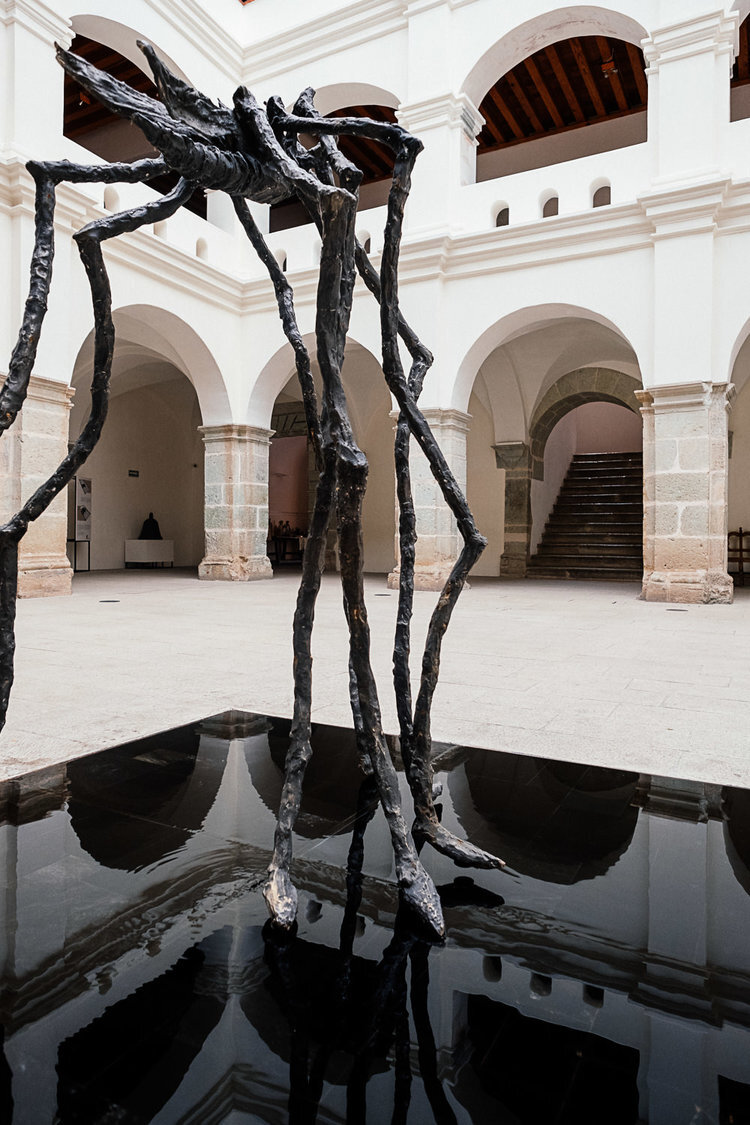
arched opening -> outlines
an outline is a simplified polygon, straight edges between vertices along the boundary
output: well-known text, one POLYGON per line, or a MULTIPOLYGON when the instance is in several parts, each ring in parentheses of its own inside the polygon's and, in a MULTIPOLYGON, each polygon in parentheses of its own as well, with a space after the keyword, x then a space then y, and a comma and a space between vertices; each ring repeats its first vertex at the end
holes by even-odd
POLYGON ((592 191, 592 207, 595 208, 611 205, 611 186, 608 184, 603 184, 592 191))
MULTIPOLYGON (((313 454, 308 441, 304 410, 296 374, 289 369, 288 350, 284 349, 270 362, 266 373, 262 374, 249 410, 253 419, 263 417, 263 382, 285 380, 275 397, 270 414, 270 428, 274 431, 269 454, 269 556, 273 565, 300 563, 302 540, 308 531, 317 478, 313 454)), ((393 464, 393 421, 391 417, 391 397, 386 387, 379 362, 366 348, 351 339, 347 346, 342 376, 355 438, 369 460, 369 473, 363 509, 364 567, 368 573, 388 573, 395 564, 395 480, 393 464)), ((335 566, 335 536, 331 534, 327 566, 335 566)), ((317 364, 313 363, 313 375, 319 398, 321 385, 317 364)), ((314 353, 314 337, 308 336, 305 344, 314 353)))
POLYGON ((735 121, 750 118, 750 15, 742 21, 739 30, 739 50, 734 62, 731 80, 730 95, 730 120, 735 121))
POLYGON ((641 580, 643 568, 642 428, 635 391, 641 388, 637 380, 610 369, 582 369, 560 378, 544 396, 533 416, 530 428, 532 467, 531 497, 530 574, 538 576, 641 580))
POLYGON ((555 194, 547 196, 542 203, 541 210, 541 216, 545 218, 557 216, 559 213, 559 197, 555 194))
POLYGON ((506 205, 502 205, 496 210, 495 221, 495 227, 501 227, 508 226, 510 221, 510 208, 506 205))
POLYGON ((582 10, 580 33, 565 38, 559 37, 560 26, 545 31, 528 25, 511 36, 505 52, 500 45, 479 62, 472 83, 476 84, 483 72, 492 83, 481 88, 479 108, 485 122, 478 138, 476 179, 481 181, 636 144, 646 141, 647 84, 643 54, 638 44, 642 34, 634 33, 632 39, 623 39, 606 26, 606 14, 592 8, 589 21, 582 10), (513 63, 493 81, 488 73, 493 53, 500 65, 504 59, 513 63), (603 22, 602 33, 592 34, 603 22), (523 54, 512 48, 518 42, 523 54), (539 39, 548 41, 539 48, 539 39))
MULTIPOLYGON (((138 540, 149 513, 157 520, 165 552, 171 540, 174 566, 196 568, 204 555, 204 451, 199 426, 214 421, 217 402, 221 401, 221 388, 211 388, 207 369, 210 357, 187 325, 161 310, 134 306, 115 313, 116 337, 109 412, 100 440, 78 476, 90 483, 88 549, 76 547, 78 566, 85 567, 89 550, 91 569, 123 569, 126 562, 126 543, 138 540), (180 331, 182 348, 203 371, 204 381, 193 384, 191 365, 169 341, 171 331, 180 331)), ((70 437, 76 437, 85 422, 89 406, 89 388, 93 355, 91 335, 81 348, 74 368, 73 383, 76 393, 70 421, 70 437)), ((75 519, 77 505, 71 487, 69 539, 81 538, 75 519)))
MULTIPOLYGON (((731 381, 737 389, 737 395, 729 417, 728 517, 728 533, 750 531, 750 497, 747 486, 748 474, 750 470, 750 334, 739 349, 732 370, 731 381)), ((745 551, 750 545, 745 538, 743 545, 743 560, 741 565, 737 556, 729 560, 729 572, 733 575, 735 587, 750 585, 750 550, 745 551)))
POLYGON ((527 575, 534 533, 544 526, 580 442, 581 452, 619 453, 622 449, 637 455, 641 449, 639 403, 632 392, 641 387, 640 369, 632 346, 609 321, 583 309, 550 305, 516 311, 480 336, 460 366, 452 405, 468 413, 472 420, 467 441, 467 495, 478 526, 490 542, 474 570, 477 575, 519 577, 527 575), (575 408, 594 403, 593 409, 574 414, 547 443, 557 424, 575 408), (626 408, 610 413, 607 403, 626 408))
MULTIPOLYGON (((359 191, 359 211, 386 205, 392 177, 395 157, 391 150, 377 141, 362 137, 340 136, 337 142, 344 156, 364 172, 359 191)), ((302 225, 311 221, 306 209, 295 197, 282 203, 272 205, 270 209, 269 228, 272 233, 302 225)), ((378 121, 396 123, 395 109, 387 105, 377 104, 351 105, 329 110, 325 115, 333 117, 366 117, 378 121)), ((317 141, 317 135, 300 135, 300 142, 310 149, 317 141)))
MULTIPOLYGON (((66 74, 64 80, 64 100, 63 129, 64 135, 104 160, 132 161, 156 155, 156 151, 147 140, 137 125, 114 114, 80 86, 72 77, 66 74)), ((74 38, 70 49, 88 62, 142 93, 158 99, 158 92, 155 85, 142 67, 132 59, 142 58, 135 42, 135 33, 129 33, 132 37, 132 58, 127 57, 114 47, 79 32, 74 38)), ((149 181, 149 186, 163 194, 175 187, 178 175, 170 172, 149 181)), ((206 217, 206 197, 203 189, 197 189, 185 206, 202 217, 206 217)), ((104 202, 108 210, 115 209, 104 202)), ((100 21, 103 26, 111 21, 100 21)), ((128 29, 120 28, 123 33, 128 29)))

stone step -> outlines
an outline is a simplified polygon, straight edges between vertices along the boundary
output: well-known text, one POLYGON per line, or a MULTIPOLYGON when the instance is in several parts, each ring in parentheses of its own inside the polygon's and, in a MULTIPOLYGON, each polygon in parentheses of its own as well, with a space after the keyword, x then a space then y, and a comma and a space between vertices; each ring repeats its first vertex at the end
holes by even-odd
POLYGON ((632 462, 637 461, 642 463, 643 455, 641 451, 633 451, 631 452, 599 453, 579 454, 575 454, 572 460, 572 464, 576 464, 588 462, 605 463, 610 463, 614 461, 628 461, 632 462))
POLYGON ((529 565, 529 576, 574 579, 638 581, 642 575, 642 527, 643 509, 642 454, 579 454, 573 459, 547 523, 539 546, 529 565))
POLYGON ((576 567, 568 569, 548 567, 530 567, 527 572, 527 577, 534 579, 541 579, 545 578, 559 580, 641 582, 643 573, 641 569, 623 569, 615 571, 576 567))
POLYGON ((640 541, 634 541, 630 543, 604 543, 593 541, 577 544, 555 542, 551 543, 544 542, 539 545, 536 557, 550 557, 561 558, 569 556, 586 557, 615 557, 642 558, 642 545, 640 541))

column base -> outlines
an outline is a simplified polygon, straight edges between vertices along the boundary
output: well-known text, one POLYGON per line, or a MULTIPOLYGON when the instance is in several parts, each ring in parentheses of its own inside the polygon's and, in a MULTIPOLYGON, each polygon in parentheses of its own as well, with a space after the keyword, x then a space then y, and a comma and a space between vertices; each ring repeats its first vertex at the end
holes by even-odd
POLYGON ((695 570, 681 571, 674 570, 661 572, 655 571, 644 575, 641 597, 645 601, 691 604, 732 604, 734 585, 731 577, 724 571, 695 570))
POLYGON ((501 578, 516 579, 521 579, 527 577, 527 561, 525 557, 503 554, 500 559, 499 575, 501 578))
POLYGON ((267 556, 235 556, 230 558, 216 559, 204 559, 200 564, 198 570, 199 580, 232 581, 236 582, 269 579, 274 577, 270 560, 267 556))
POLYGON ((31 598, 55 596, 66 596, 72 594, 72 585, 73 571, 69 564, 61 564, 56 558, 47 563, 41 561, 30 565, 21 563, 19 567, 18 580, 18 598, 31 598))
MULTIPOLYGON (((426 568, 416 567, 414 577, 414 589, 421 591, 438 591, 442 590, 452 570, 452 564, 444 567, 426 568)), ((400 568, 397 567, 387 575, 387 585, 389 589, 398 589, 400 580, 400 568)), ((469 583, 465 582, 464 589, 469 589, 469 583)))

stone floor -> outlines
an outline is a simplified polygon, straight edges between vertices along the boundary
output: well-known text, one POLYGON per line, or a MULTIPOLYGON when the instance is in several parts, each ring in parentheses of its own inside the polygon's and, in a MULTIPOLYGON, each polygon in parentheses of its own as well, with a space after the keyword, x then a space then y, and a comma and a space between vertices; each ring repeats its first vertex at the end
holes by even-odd
MULTIPOLYGON (((750 786, 750 589, 738 591, 734 606, 671 606, 638 601, 638 585, 541 581, 503 582, 478 579, 461 598, 444 643, 442 671, 433 709, 434 738, 526 754, 750 786)), ((299 573, 283 572, 270 581, 242 584, 200 581, 188 571, 121 571, 76 575, 73 597, 19 601, 16 676, 6 727, 0 738, 0 779, 230 708, 291 715, 291 624, 299 573)), ((337 577, 325 576, 315 624, 314 719, 349 726, 346 642, 337 577)), ((380 576, 367 582, 374 665, 380 687, 386 730, 397 731, 390 681, 390 655, 397 600, 380 576)), ((419 651, 436 595, 416 594, 413 667, 419 668, 419 651)))

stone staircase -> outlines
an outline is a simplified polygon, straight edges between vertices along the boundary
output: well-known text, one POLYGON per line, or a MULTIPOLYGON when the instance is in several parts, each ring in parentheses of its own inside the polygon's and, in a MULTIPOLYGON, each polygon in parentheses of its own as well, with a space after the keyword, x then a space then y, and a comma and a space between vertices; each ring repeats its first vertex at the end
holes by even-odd
POLYGON ((547 523, 536 554, 529 560, 528 577, 573 579, 638 581, 643 572, 642 541, 643 502, 642 497, 642 453, 575 454, 547 523))

